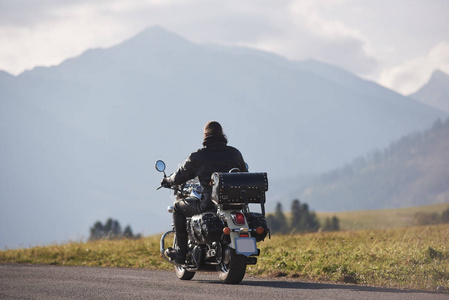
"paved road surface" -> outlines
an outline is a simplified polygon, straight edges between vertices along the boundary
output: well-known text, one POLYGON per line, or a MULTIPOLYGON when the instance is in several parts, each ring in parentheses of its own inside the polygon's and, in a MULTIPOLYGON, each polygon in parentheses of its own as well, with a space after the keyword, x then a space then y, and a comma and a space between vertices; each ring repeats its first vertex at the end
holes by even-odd
POLYGON ((225 285, 220 282, 216 273, 199 273, 190 281, 179 281, 173 272, 135 269, 46 266, 6 264, 0 266, 0 299, 218 299, 246 299, 250 300, 281 299, 402 299, 410 300, 435 299, 449 299, 449 293, 434 293, 365 287, 354 285, 342 285, 326 284, 247 277, 238 285, 225 285))

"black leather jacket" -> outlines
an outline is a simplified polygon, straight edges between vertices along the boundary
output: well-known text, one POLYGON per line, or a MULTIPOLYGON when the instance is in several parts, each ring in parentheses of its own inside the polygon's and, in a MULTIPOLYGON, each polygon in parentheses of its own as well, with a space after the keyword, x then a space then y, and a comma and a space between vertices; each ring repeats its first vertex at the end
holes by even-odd
POLYGON ((212 173, 217 172, 227 172, 233 168, 238 168, 243 172, 248 172, 247 168, 241 153, 235 147, 227 146, 226 141, 218 140, 206 144, 205 147, 198 150, 190 155, 185 162, 176 172, 169 176, 168 183, 172 185, 178 185, 183 183, 198 176, 200 184, 203 188, 203 194, 208 195, 210 202, 210 194, 212 189, 210 185, 211 177, 212 173))

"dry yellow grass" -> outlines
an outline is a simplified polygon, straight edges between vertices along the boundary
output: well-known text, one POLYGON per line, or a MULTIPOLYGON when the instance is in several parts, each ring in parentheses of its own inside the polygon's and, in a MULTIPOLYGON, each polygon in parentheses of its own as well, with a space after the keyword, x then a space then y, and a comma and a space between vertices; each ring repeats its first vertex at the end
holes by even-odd
MULTIPOLYGON (((299 279, 338 282, 351 282, 366 285, 402 288, 433 290, 440 286, 449 291, 449 250, 447 246, 449 242, 449 224, 441 225, 404 228, 383 229, 288 235, 274 235, 271 240, 267 240, 258 244, 262 251, 257 265, 247 267, 248 274, 263 276, 282 276, 299 279)), ((159 251, 159 235, 135 240, 98 241, 83 243, 75 243, 23 249, 0 251, 0 263, 21 263, 87 266, 122 267, 156 269, 172 269, 172 265, 165 262, 161 257, 159 251)))
POLYGON ((376 210, 355 211, 339 212, 318 212, 317 216, 323 225, 325 218, 335 216, 339 217, 341 230, 379 229, 391 228, 410 227, 414 226, 414 217, 416 213, 437 213, 439 214, 446 209, 449 208, 449 203, 444 203, 440 204, 430 205, 424 206, 394 209, 376 210))

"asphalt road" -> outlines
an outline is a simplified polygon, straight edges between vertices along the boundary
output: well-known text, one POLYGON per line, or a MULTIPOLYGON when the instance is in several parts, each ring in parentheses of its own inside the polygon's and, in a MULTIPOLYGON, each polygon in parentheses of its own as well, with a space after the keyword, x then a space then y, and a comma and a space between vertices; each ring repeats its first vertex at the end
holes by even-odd
POLYGON ((216 273, 197 273, 191 281, 179 281, 173 272, 135 269, 49 266, 6 264, 0 266, 0 299, 246 299, 269 300, 278 299, 399 299, 415 300, 430 299, 449 299, 449 293, 435 293, 366 287, 354 285, 344 285, 309 283, 298 281, 267 279, 247 276, 239 285, 225 285, 220 282, 216 273))

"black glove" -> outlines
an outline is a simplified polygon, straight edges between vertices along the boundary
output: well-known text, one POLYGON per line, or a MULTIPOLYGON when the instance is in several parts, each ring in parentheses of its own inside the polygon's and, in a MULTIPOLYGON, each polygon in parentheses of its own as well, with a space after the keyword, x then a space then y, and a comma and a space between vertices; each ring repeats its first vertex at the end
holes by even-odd
POLYGON ((164 188, 169 188, 171 185, 169 181, 169 177, 164 177, 161 182, 161 186, 166 187, 164 188))

